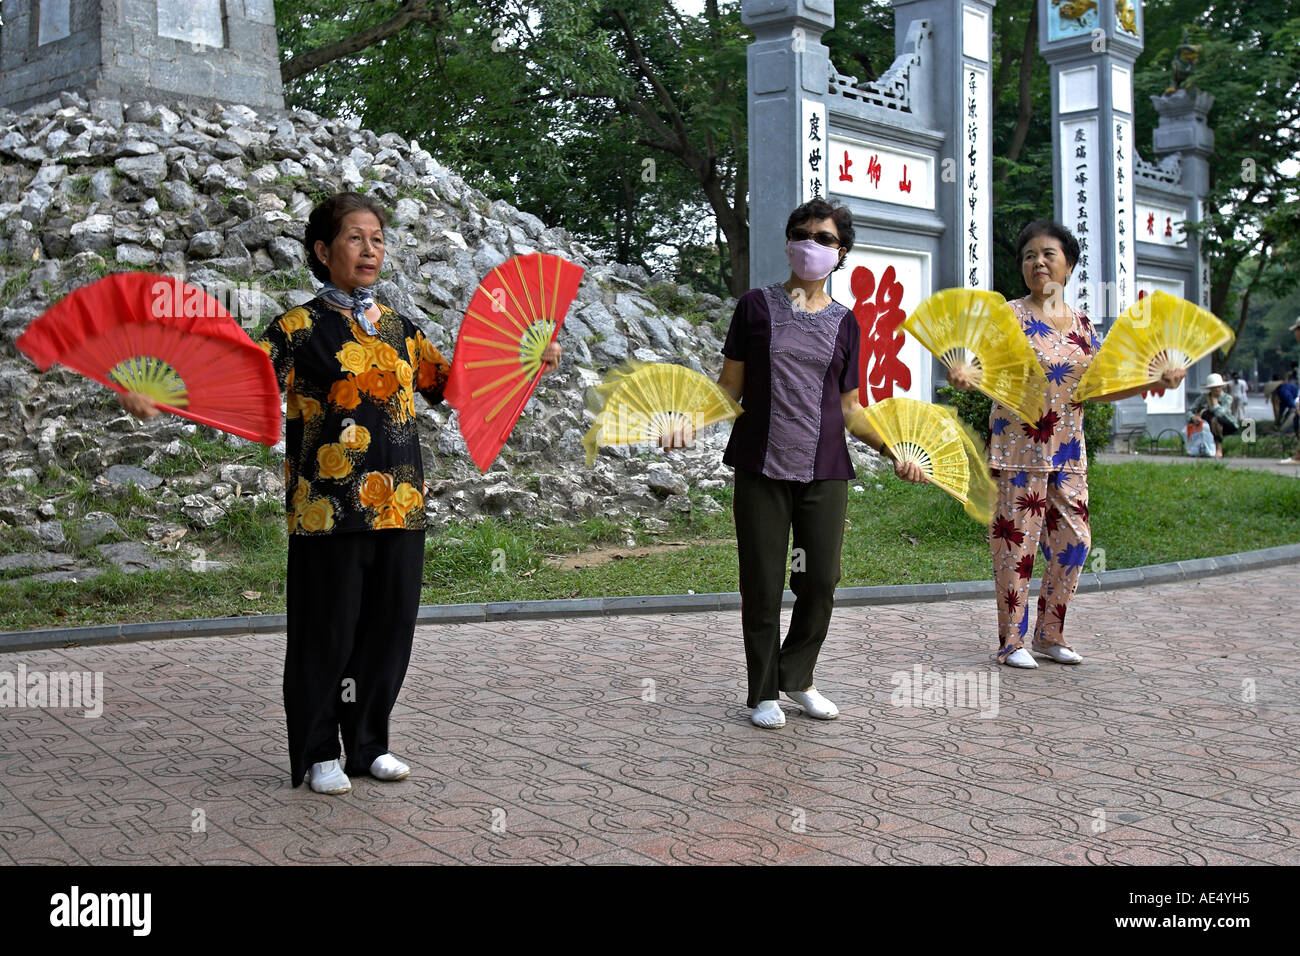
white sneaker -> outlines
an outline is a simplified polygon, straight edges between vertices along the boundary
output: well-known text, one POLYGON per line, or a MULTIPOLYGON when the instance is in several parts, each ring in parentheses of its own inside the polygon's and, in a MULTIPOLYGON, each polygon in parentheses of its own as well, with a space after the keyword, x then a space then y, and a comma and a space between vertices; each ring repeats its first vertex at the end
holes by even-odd
POLYGON ((799 704, 806 714, 817 719, 828 720, 836 718, 839 714, 838 707, 818 692, 814 686, 807 691, 797 692, 785 692, 787 697, 799 704))
POLYGON ((1029 652, 1029 651, 1022 647, 1013 652, 1004 659, 1003 663, 1009 666, 1021 668, 1031 669, 1039 667, 1036 661, 1029 652))
POLYGON ((766 701, 761 701, 759 705, 751 711, 751 722, 756 726, 769 729, 784 727, 786 720, 784 713, 775 699, 766 701))
POLYGON ((1037 648, 1038 652, 1061 664, 1077 664, 1082 662, 1082 657, 1071 649, 1063 645, 1047 645, 1041 648, 1037 648))
POLYGON ((371 776, 381 780, 390 781, 402 779, 410 774, 410 767, 397 759, 389 752, 376 758, 368 769, 371 776))
POLYGON ((349 792, 351 788, 350 780, 343 771, 337 758, 333 760, 313 764, 309 774, 309 784, 312 790, 319 793, 332 794, 341 794, 349 792))

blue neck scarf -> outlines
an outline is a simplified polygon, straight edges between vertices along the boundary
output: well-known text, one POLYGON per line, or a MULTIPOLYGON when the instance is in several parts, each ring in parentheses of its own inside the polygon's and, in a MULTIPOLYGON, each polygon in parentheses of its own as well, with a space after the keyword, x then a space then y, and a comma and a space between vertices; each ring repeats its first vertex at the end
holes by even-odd
POLYGON ((372 294, 373 286, 369 287, 357 286, 350 295, 331 283, 327 281, 319 292, 319 297, 334 306, 349 310, 356 321, 372 336, 377 335, 377 329, 366 316, 366 312, 375 304, 372 294))

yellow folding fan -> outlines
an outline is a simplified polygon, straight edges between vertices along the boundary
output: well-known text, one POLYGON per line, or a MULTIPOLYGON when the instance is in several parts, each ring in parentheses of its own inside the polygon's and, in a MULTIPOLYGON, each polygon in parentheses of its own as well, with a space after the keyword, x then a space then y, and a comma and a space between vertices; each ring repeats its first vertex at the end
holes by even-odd
POLYGON ((591 406, 596 413, 596 421, 583 439, 588 467, 594 462, 598 446, 658 443, 661 435, 675 433, 687 424, 696 431, 711 424, 736 418, 743 410, 718 384, 702 374, 684 366, 662 363, 646 364, 630 361, 609 374, 603 383, 594 389, 591 406))
POLYGON ((960 501, 968 514, 981 523, 988 524, 991 520, 995 498, 995 486, 987 466, 983 441, 947 407, 898 396, 862 408, 857 416, 865 421, 899 460, 917 462, 929 480, 960 501))
POLYGON ((1211 313, 1190 302, 1157 290, 1135 303, 1115 320, 1092 362, 1076 386, 1073 398, 1077 402, 1156 382, 1166 370, 1190 367, 1216 348, 1228 345, 1235 338, 1230 328, 1211 313))
POLYGON ((1006 406, 1026 421, 1037 422, 1045 410, 1046 375, 1013 310, 998 293, 974 289, 954 288, 940 291, 923 301, 903 323, 903 327, 948 368, 967 366, 977 389, 1006 406))

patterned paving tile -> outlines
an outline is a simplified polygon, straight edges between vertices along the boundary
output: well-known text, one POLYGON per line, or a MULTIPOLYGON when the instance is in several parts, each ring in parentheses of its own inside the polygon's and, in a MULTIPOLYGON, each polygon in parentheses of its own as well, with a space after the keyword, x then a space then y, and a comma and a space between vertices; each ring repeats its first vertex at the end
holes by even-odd
POLYGON ((1275 864, 1300 864, 1300 639, 1289 636, 1300 566, 1209 578, 1196 584, 1080 595, 1071 608, 1072 640, 1086 663, 1018 671, 993 665, 994 611, 989 601, 838 609, 816 679, 843 711, 836 722, 813 721, 787 700, 785 728, 765 732, 748 724, 737 612, 483 623, 419 628, 411 669, 392 721, 394 748, 414 769, 398 784, 358 778, 347 796, 327 797, 289 786, 281 699, 282 635, 244 635, 0 655, 0 671, 80 671, 103 675, 102 713, 46 708, 0 709, 0 864, 556 863, 629 864, 1275 864))

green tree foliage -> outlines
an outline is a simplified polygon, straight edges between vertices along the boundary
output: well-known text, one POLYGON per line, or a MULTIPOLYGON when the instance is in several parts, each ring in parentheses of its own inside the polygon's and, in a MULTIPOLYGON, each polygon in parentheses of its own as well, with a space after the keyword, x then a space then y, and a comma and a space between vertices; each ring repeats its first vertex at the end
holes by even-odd
MULTIPOLYGON (((1257 289, 1279 299, 1300 287, 1300 274, 1292 267, 1300 247, 1300 198, 1295 171, 1300 145, 1300 3, 1295 0, 1253 0, 1249 3, 1207 4, 1200 0, 1150 0, 1146 6, 1147 46, 1134 79, 1138 128, 1150 130, 1158 120, 1149 98, 1165 91, 1170 83, 1168 65, 1178 50, 1183 27, 1189 27, 1192 42, 1202 44, 1195 84, 1216 97, 1209 121, 1215 133, 1215 154, 1211 160, 1211 191, 1206 203, 1207 221, 1201 232, 1212 270, 1211 310, 1233 326, 1240 339, 1251 314, 1250 298, 1257 289)), ((1215 368, 1221 371, 1236 365, 1231 353, 1214 355, 1215 368)))
MULTIPOLYGON (((358 115, 366 126, 411 136, 481 189, 567 229, 619 260, 674 272, 678 258, 689 261, 697 283, 724 293, 748 284, 745 50, 748 40, 739 22, 739 4, 707 3, 700 17, 686 17, 661 2, 609 3, 556 0, 547 3, 450 1, 438 4, 435 21, 411 20, 398 32, 287 81, 287 101, 326 114, 358 115)), ((284 62, 392 21, 411 1, 277 0, 279 35, 284 62)))
MULTIPOLYGON (((287 81, 288 101, 327 114, 358 115, 367 126, 414 137, 477 186, 572 232, 618 259, 672 272, 699 287, 736 294, 748 287, 748 245, 745 58, 750 36, 741 24, 739 0, 705 0, 698 15, 687 15, 665 0, 444 0, 276 0, 280 40, 287 67, 312 50, 334 57, 287 81), (344 53, 339 46, 367 36, 379 39, 344 53)), ((1255 0, 1248 4, 1207 4, 1202 0, 1146 0, 1146 46, 1134 69, 1139 150, 1149 160, 1156 116, 1148 98, 1165 90, 1184 25, 1203 46, 1196 82, 1217 97, 1210 119, 1218 138, 1204 235, 1212 266, 1212 309, 1244 333, 1253 291, 1281 300, 1300 285, 1300 272, 1288 267, 1300 244, 1300 209, 1293 170, 1300 122, 1300 0, 1255 0)), ((994 288, 1011 298, 1024 293, 1013 247, 1024 222, 1053 215, 1049 70, 1037 52, 1036 0, 1002 0, 993 9, 994 288)), ((823 37, 838 72, 875 80, 893 62, 893 6, 886 0, 836 0, 837 25, 823 37)))

